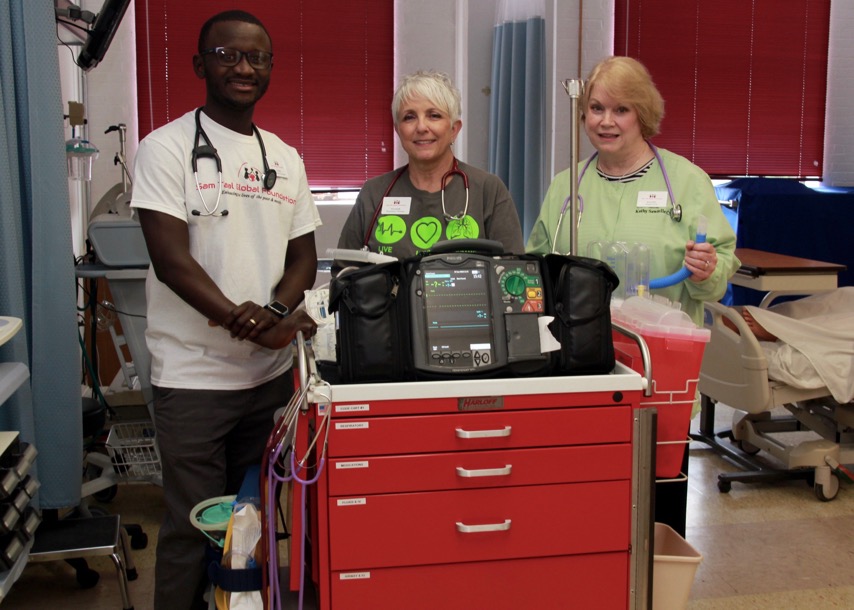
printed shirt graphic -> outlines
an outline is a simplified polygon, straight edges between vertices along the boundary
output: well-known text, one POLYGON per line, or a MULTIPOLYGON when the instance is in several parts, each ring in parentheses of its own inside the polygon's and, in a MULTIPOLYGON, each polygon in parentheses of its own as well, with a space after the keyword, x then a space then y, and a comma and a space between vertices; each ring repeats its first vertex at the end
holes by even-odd
POLYGON ((395 256, 402 256, 395 252, 395 245, 408 236, 409 240, 417 253, 429 251, 438 241, 460 239, 477 239, 481 233, 481 227, 474 217, 467 214, 463 218, 447 220, 433 216, 415 217, 407 229, 407 218, 395 215, 380 216, 377 221, 373 237, 379 245, 377 251, 395 256))
POLYGON ((504 184, 496 176, 460 162, 460 168, 467 174, 469 181, 468 207, 464 182, 458 175, 448 182, 444 193, 445 207, 443 211, 441 192, 429 193, 415 188, 410 181, 408 171, 404 171, 386 196, 386 190, 400 169, 370 180, 362 188, 353 211, 345 224, 339 243, 340 248, 361 249, 367 239, 368 250, 402 258, 428 252, 440 241, 460 239, 489 239, 500 241, 508 252, 524 252, 520 225, 514 204, 504 184), (393 209, 387 204, 381 209, 373 226, 368 228, 378 205, 383 207, 384 196, 390 201, 411 198, 407 209, 393 209))

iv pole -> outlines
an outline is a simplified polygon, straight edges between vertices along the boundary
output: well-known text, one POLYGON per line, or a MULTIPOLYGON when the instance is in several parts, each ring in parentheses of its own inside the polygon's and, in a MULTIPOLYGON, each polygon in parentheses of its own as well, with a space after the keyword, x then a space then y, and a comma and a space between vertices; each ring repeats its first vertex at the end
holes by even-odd
POLYGON ((570 98, 571 119, 570 124, 570 140, 571 138, 569 167, 570 173, 570 194, 569 198, 570 212, 570 249, 568 255, 578 255, 577 230, 581 212, 578 205, 578 172, 579 154, 580 122, 579 103, 583 90, 584 82, 578 79, 563 80, 563 86, 570 98))

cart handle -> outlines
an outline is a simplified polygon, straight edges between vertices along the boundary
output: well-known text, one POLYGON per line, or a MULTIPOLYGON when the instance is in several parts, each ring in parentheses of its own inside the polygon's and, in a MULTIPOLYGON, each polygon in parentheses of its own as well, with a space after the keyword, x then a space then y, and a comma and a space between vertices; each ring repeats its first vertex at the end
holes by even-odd
MULTIPOLYGON (((318 379, 315 359, 313 356, 313 352, 305 339, 302 331, 297 331, 296 337, 297 351, 297 366, 299 374, 298 378, 300 389, 304 392, 308 392, 309 382, 318 379)), ((302 408, 303 412, 308 410, 308 401, 306 401, 302 408)))
POLYGON ((478 533, 485 532, 508 531, 511 526, 511 519, 505 519, 503 523, 478 524, 472 525, 465 524, 462 522, 456 522, 456 530, 462 533, 478 533))
POLYGON ((472 470, 461 467, 456 467, 456 472, 459 477, 469 478, 476 477, 503 476, 507 476, 511 474, 513 465, 509 464, 501 468, 479 469, 472 470))
POLYGON ((464 439, 477 439, 486 438, 507 437, 511 435, 512 430, 512 426, 506 426, 502 429, 492 430, 477 430, 471 431, 460 428, 455 428, 455 434, 457 438, 464 439))
POLYGON ((302 331, 297 331, 295 340, 297 345, 297 365, 299 372, 299 382, 301 388, 306 388, 308 380, 308 364, 306 352, 306 348, 304 336, 302 331))
POLYGON ((616 330, 632 339, 638 344, 641 354, 644 372, 643 375, 646 383, 643 395, 648 397, 652 395, 652 365, 651 358, 648 347, 642 336, 635 332, 616 323, 612 322, 612 327, 616 330))

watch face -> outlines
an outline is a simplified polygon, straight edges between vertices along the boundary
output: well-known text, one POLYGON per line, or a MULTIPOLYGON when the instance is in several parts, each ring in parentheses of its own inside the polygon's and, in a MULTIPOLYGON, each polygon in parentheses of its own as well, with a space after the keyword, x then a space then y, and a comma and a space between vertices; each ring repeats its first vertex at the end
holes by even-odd
POLYGON ((272 311, 281 317, 288 315, 289 311, 287 306, 277 301, 272 301, 266 305, 266 308, 272 311))

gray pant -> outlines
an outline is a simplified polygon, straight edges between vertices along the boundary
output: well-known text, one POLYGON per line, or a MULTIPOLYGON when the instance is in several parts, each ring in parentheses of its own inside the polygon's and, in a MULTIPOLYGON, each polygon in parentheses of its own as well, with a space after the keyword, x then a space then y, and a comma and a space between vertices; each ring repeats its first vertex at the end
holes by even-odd
POLYGON ((285 405, 294 391, 292 370, 252 390, 229 391, 185 390, 154 387, 154 417, 163 472, 163 483, 166 511, 157 541, 155 575, 155 610, 181 610, 201 607, 201 595, 207 585, 205 570, 205 550, 208 540, 190 521, 190 512, 198 503, 208 499, 238 493, 248 466, 260 465, 265 445, 274 425, 273 416, 276 409, 285 405))

